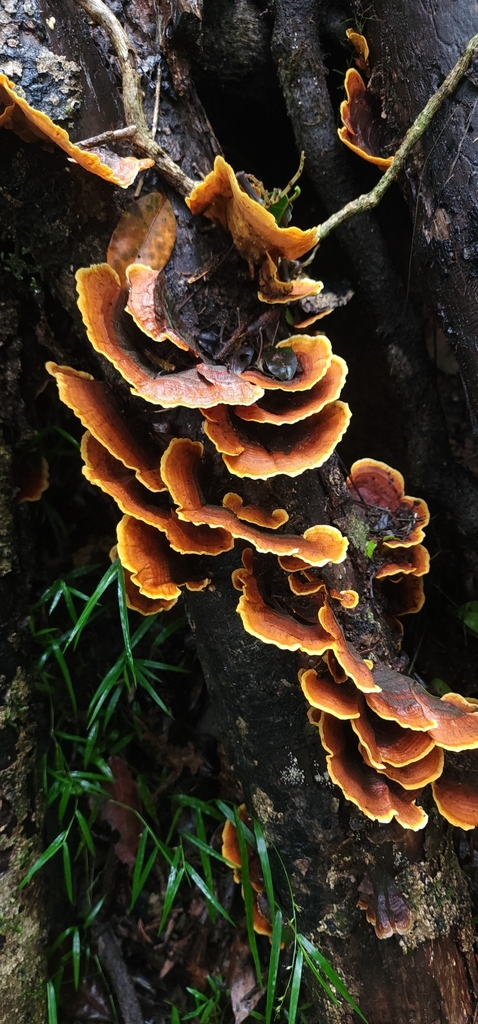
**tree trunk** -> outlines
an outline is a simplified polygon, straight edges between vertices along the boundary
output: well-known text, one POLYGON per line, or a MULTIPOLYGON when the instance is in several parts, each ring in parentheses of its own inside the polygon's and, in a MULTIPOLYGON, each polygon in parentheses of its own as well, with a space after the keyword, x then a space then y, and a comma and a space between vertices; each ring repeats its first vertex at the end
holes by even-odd
MULTIPOLYGON (((259 641, 244 633, 229 576, 241 563, 238 549, 213 561, 212 588, 185 598, 219 731, 246 792, 249 805, 280 852, 290 877, 301 930, 314 939, 340 972, 370 1024, 471 1024, 478 990, 468 887, 455 855, 452 830, 426 800, 431 820, 426 832, 408 833, 399 826, 372 823, 330 783, 316 730, 309 725, 297 678, 300 658, 259 641), (413 927, 405 936, 380 941, 357 906, 358 887, 367 873, 387 889, 391 877, 412 908, 413 927)), ((219 147, 197 95, 189 66, 192 58, 201 94, 218 127, 231 121, 228 103, 246 115, 234 121, 237 140, 224 128, 234 164, 249 154, 248 117, 252 118, 258 151, 256 173, 269 161, 259 129, 260 117, 276 118, 280 134, 270 142, 275 155, 290 135, 272 68, 274 59, 297 144, 308 152, 310 180, 327 210, 351 198, 346 155, 341 167, 320 49, 321 11, 306 0, 277 0, 272 49, 267 18, 249 1, 234 4, 206 3, 203 38, 194 6, 173 7, 167 42, 167 67, 163 56, 159 142, 193 179, 207 172, 219 147), (211 96, 219 82, 225 89, 223 107, 211 96), (265 86, 259 96, 251 87, 255 71, 265 86)), ((76 309, 73 270, 102 260, 119 211, 131 198, 65 161, 63 154, 23 143, 11 133, 5 133, 0 193, 8 203, 9 274, 3 287, 19 301, 30 404, 45 380, 40 364, 46 355, 106 378, 121 396, 132 422, 147 422, 151 412, 132 399, 114 371, 87 346, 76 309)), ((7 2, 2 27, 7 43, 3 69, 21 85, 30 103, 71 127, 72 139, 88 137, 121 125, 121 106, 116 63, 104 32, 91 24, 72 1, 32 0, 28 16, 11 14, 7 2), (19 46, 8 44, 20 26, 19 46)), ((413 473, 433 502, 443 476, 448 476, 443 504, 467 533, 474 515, 475 483, 468 483, 464 509, 457 506, 453 460, 444 454, 447 437, 432 374, 421 344, 418 317, 409 309, 401 321, 405 289, 375 220, 368 216, 342 229, 340 240, 348 256, 350 272, 363 291, 375 329, 383 339, 389 365, 397 368, 398 412, 392 423, 410 426, 409 455, 413 473)), ((319 474, 308 472, 292 481, 280 477, 263 488, 289 510, 291 527, 299 532, 318 521, 335 525, 352 537, 358 519, 345 493, 341 470, 334 456, 319 474)), ((207 289, 181 309, 193 333, 208 327, 219 311, 232 331, 237 307, 252 319, 258 308, 244 262, 234 255, 210 279, 207 289)), ((191 298, 186 280, 224 250, 225 239, 194 220, 179 197, 168 191, 178 216, 178 242, 165 274, 177 302, 191 298)), ((358 590, 362 599, 357 615, 343 617, 350 640, 360 643, 365 632, 382 664, 405 666, 386 621, 366 593, 360 552, 351 545, 351 555, 340 569, 340 581, 358 590)), ((132 37, 143 74, 146 113, 151 121, 157 60, 155 3, 136 0, 112 6, 132 37)), ((173 435, 203 436, 199 414, 173 411, 162 421, 173 435)), ((395 66, 408 66, 394 5, 383 3, 379 23, 385 34, 391 20, 395 66)), ((349 1008, 336 1008, 318 991, 309 1017, 324 1024, 353 1020, 349 1008)), ((369 351, 370 393, 376 378, 391 403, 396 401, 376 346, 369 351)), ((339 318, 338 343, 356 330, 356 313, 339 318)), ((297 158, 292 150, 276 173, 284 181, 297 158)), ((276 881, 287 909, 289 894, 279 869, 276 881)), ((411 89, 415 114, 421 103, 418 78, 411 89)), ((338 567, 324 568, 325 581, 333 587, 338 567)), ((372 421, 378 394, 370 395, 369 410, 372 421)), ((462 261, 460 266, 471 290, 474 282, 462 261)), ((414 55, 421 29, 412 18, 415 36, 414 55)), ((225 477, 222 462, 216 457, 215 472, 225 477)), ((152 173, 147 188, 162 187, 152 173)), ((457 137, 444 131, 443 145, 457 137)), ((309 193, 309 214, 317 200, 309 193)), ((29 978, 38 976, 39 960, 29 978)))

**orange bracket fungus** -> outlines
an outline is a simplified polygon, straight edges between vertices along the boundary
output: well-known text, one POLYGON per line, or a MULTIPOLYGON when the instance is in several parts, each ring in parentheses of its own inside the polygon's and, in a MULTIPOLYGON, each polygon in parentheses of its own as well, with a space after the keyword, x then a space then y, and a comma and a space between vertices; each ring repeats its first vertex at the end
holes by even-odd
POLYGON ((378 97, 369 91, 359 71, 350 67, 346 74, 345 81, 346 98, 341 104, 340 113, 343 124, 338 130, 340 140, 353 151, 367 161, 374 164, 384 171, 392 164, 393 156, 385 157, 376 154, 378 130, 380 126, 380 112, 377 108, 378 97))
POLYGON ((105 146, 83 149, 71 142, 68 133, 57 125, 45 114, 33 108, 17 93, 14 85, 5 74, 0 73, 0 127, 13 130, 23 141, 30 142, 37 141, 52 142, 64 151, 69 158, 90 172, 106 180, 125 188, 132 184, 139 172, 154 166, 154 161, 148 158, 140 159, 131 156, 121 157, 105 146))
MULTIPOLYGON (((342 490, 368 539, 359 552, 331 521, 305 520, 285 497, 284 481, 325 466, 347 428, 351 410, 339 398, 348 368, 323 334, 290 334, 282 306, 302 294, 317 295, 321 285, 304 278, 300 265, 286 278, 284 261, 294 262, 316 244, 317 231, 281 226, 260 183, 235 171, 219 156, 212 172, 191 192, 187 205, 227 231, 253 274, 259 265, 260 299, 278 307, 257 318, 238 315, 239 322, 251 323, 248 362, 239 369, 230 355, 241 334, 232 311, 227 325, 233 343, 221 344, 217 356, 200 353, 200 314, 196 329, 182 325, 166 282, 165 267, 175 244, 176 226, 172 208, 160 194, 147 195, 122 216, 109 246, 107 262, 77 271, 78 303, 92 347, 110 362, 135 396, 163 411, 182 409, 188 413, 168 415, 167 429, 156 439, 131 427, 107 384, 80 370, 48 363, 63 399, 87 429, 81 445, 85 477, 114 499, 122 515, 117 528, 117 554, 124 568, 127 605, 144 615, 174 605, 183 589, 203 590, 214 577, 215 558, 241 544, 231 582, 239 593, 237 611, 246 632, 267 644, 301 653, 300 685, 309 707, 308 717, 325 750, 330 780, 370 819, 417 831, 426 826, 427 814, 418 802, 425 787, 431 784, 437 808, 446 819, 467 829, 478 823, 478 785, 462 783, 453 760, 478 747, 478 705, 455 693, 434 697, 418 681, 377 661, 369 638, 353 627, 373 607, 396 629, 399 617, 419 610, 424 598, 423 579, 430 565, 423 539, 430 514, 424 500, 406 495, 402 474, 376 459, 355 461, 342 490), (347 574, 347 553, 352 553, 355 576, 347 574), (358 585, 366 564, 366 582, 358 585)), ((409 928, 409 911, 388 880, 372 880, 362 885, 360 903, 381 938, 409 928)), ((373 161, 390 164, 366 151, 371 131, 356 127, 355 116, 370 111, 364 83, 357 71, 347 73, 348 101, 343 105, 344 141, 373 161)), ((240 867, 236 829, 227 821, 223 837, 223 856, 240 867)), ((250 850, 250 877, 259 898, 263 883, 253 875, 258 867, 250 850)), ((368 60, 363 42, 358 42, 362 61, 368 60)), ((18 104, 17 118, 26 116, 23 103, 18 104)))
MULTIPOLYGON (((265 884, 262 874, 259 856, 257 852, 250 844, 246 842, 249 878, 253 893, 253 928, 259 934, 265 935, 271 938, 272 934, 272 925, 270 919, 266 914, 269 910, 264 891, 265 884)), ((234 882, 240 883, 242 875, 241 869, 242 864, 236 825, 227 818, 224 825, 222 835, 222 856, 235 866, 234 871, 234 882)), ((246 804, 242 804, 237 808, 238 818, 252 831, 252 821, 248 814, 246 804)))

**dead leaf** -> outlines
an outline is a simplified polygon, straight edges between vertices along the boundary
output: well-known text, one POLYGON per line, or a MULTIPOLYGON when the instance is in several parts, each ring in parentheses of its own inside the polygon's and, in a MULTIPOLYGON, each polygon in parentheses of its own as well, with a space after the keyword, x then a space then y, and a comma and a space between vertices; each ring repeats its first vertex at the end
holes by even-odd
POLYGON ((134 263, 143 264, 156 271, 162 270, 168 261, 174 246, 176 237, 176 220, 173 209, 168 199, 160 193, 153 192, 143 196, 124 211, 111 238, 107 254, 107 262, 117 273, 123 287, 127 285, 126 276, 126 268, 134 263))
POLYGON ((227 982, 231 995, 231 1003, 235 1024, 242 1024, 259 1002, 265 991, 259 987, 256 979, 249 946, 239 933, 235 937, 231 951, 230 964, 227 977, 227 982))
POLYGON ((120 839, 114 846, 115 853, 119 860, 131 868, 134 864, 142 828, 141 824, 137 815, 134 811, 141 813, 142 806, 137 787, 126 762, 120 757, 115 755, 108 758, 108 764, 116 781, 104 787, 110 792, 110 798, 104 802, 101 813, 101 817, 108 822, 111 827, 120 834, 120 839))

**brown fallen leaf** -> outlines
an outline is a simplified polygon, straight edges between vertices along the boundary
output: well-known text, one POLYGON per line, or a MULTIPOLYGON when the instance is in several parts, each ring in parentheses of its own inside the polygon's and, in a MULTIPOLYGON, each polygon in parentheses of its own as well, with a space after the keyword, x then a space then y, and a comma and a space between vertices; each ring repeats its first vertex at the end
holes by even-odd
POLYGON ((264 990, 258 985, 253 966, 249 945, 238 931, 235 937, 231 950, 230 964, 226 980, 231 994, 231 1005, 234 1016, 235 1024, 241 1024, 256 1006, 264 994, 264 990))
POLYGON ((114 846, 115 853, 119 860, 130 868, 134 865, 140 837, 142 830, 142 826, 137 815, 134 811, 141 813, 142 809, 142 804, 137 787, 126 762, 120 757, 115 755, 108 758, 108 764, 113 774, 115 782, 105 786, 111 797, 105 801, 102 807, 101 816, 120 835, 120 839, 114 846))

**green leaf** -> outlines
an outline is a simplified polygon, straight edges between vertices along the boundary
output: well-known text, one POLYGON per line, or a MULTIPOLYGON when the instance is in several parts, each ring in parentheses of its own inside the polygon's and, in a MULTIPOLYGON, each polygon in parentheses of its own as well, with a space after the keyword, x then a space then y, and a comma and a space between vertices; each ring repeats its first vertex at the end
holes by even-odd
POLYGON ((282 914, 280 910, 276 910, 273 926, 267 983, 266 998, 266 1007, 265 1016, 266 1024, 271 1024, 275 993, 279 966, 282 932, 282 914))
POLYGON ((132 893, 129 911, 131 912, 147 880, 157 858, 158 850, 156 846, 151 853, 145 865, 144 863, 147 841, 150 834, 150 829, 145 828, 141 836, 135 861, 132 883, 132 893))
POLYGON ((77 704, 73 684, 70 673, 63 654, 58 645, 59 644, 54 642, 51 646, 51 649, 62 673, 69 695, 72 706, 75 720, 77 716, 77 704))
POLYGON ((429 685, 429 689, 438 696, 441 697, 447 693, 452 692, 450 688, 443 679, 437 677, 432 679, 429 685))
POLYGON ((141 687, 148 693, 151 698, 161 709, 164 713, 170 717, 172 717, 172 713, 156 692, 154 688, 141 672, 138 680, 141 687))
POLYGON ((254 820, 253 825, 257 851, 260 859, 262 874, 264 879, 266 895, 270 909, 271 914, 273 914, 275 905, 275 901, 272 877, 271 868, 267 846, 264 837, 262 829, 258 821, 254 820))
MULTIPOLYGON (((173 797, 173 801, 183 806, 189 807, 195 810, 199 810, 205 813, 219 821, 223 821, 223 816, 216 809, 213 804, 185 794, 175 794, 173 797)), ((231 820, 234 820, 233 815, 231 820)), ((229 812, 231 810, 227 808, 229 812)))
POLYGON ((72 942, 72 954, 73 974, 74 986, 76 992, 79 986, 80 974, 81 941, 79 929, 76 925, 73 929, 72 942))
POLYGON ((53 981, 49 980, 46 987, 47 991, 48 1024, 58 1024, 57 1005, 57 1001, 55 987, 53 981))
POLYGON ((243 895, 246 913, 246 921, 249 944, 255 968, 258 983, 262 988, 262 975, 260 961, 253 924, 253 911, 255 895, 252 889, 249 873, 249 859, 245 835, 241 827, 242 823, 236 808, 234 808, 234 822, 236 829, 241 861, 241 875, 243 895))
POLYGON ((377 546, 377 542, 370 540, 366 543, 366 554, 369 559, 371 559, 377 546))
POLYGON ((81 811, 77 807, 75 814, 85 844, 92 856, 95 856, 95 849, 90 829, 81 811))
POLYGON ((179 862, 182 852, 179 846, 174 855, 172 863, 170 867, 166 889, 162 914, 158 929, 158 934, 160 934, 168 918, 179 887, 184 876, 185 870, 183 866, 179 867, 179 862))
POLYGON ((129 625, 128 609, 126 602, 126 598, 123 566, 118 561, 117 572, 117 585, 118 605, 127 664, 130 670, 135 685, 136 687, 136 677, 129 625))
POLYGON ((470 601, 459 607, 456 614, 471 631, 478 634, 478 601, 470 601))
POLYGON ((65 650, 74 641, 76 647, 79 639, 84 628, 90 619, 95 608, 106 589, 118 575, 119 560, 117 558, 108 569, 98 584, 93 594, 89 599, 70 634, 70 636, 65 646, 65 650))
POLYGON ((295 1024, 296 1018, 302 978, 303 964, 303 952, 300 946, 296 950, 293 965, 293 971, 290 992, 288 1015, 288 1024, 295 1024))
POLYGON ((366 1019, 337 973, 329 962, 311 942, 303 934, 297 934, 297 940, 304 953, 304 957, 312 969, 316 966, 314 973, 315 976, 329 993, 334 1002, 338 1003, 337 998, 326 983, 321 975, 320 971, 366 1024, 366 1019))
POLYGON ((234 926, 234 923, 229 915, 201 877, 191 865, 186 863, 184 866, 186 874, 196 885, 204 895, 206 899, 230 924, 234 926))
POLYGON ((34 875, 39 870, 62 848, 66 841, 70 830, 71 824, 70 824, 67 829, 60 833, 37 859, 20 884, 18 888, 22 889, 29 882, 34 875))
POLYGON ((84 925, 85 930, 88 929, 100 911, 106 898, 106 893, 100 899, 85 918, 84 925))
POLYGON ((63 866, 65 885, 68 898, 70 903, 73 903, 73 889, 70 852, 66 839, 62 847, 63 859, 63 866))

